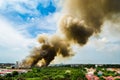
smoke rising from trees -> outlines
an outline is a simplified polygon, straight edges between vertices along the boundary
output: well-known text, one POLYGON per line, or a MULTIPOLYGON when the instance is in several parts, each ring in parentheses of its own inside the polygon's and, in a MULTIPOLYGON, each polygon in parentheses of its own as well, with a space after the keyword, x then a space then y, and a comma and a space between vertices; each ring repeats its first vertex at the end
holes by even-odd
MULTIPOLYGON (((62 5, 63 11, 64 16, 61 16, 61 18, 59 24, 59 28, 60 34, 55 34, 50 37, 43 35, 40 36, 38 40, 39 41, 41 45, 39 48, 35 48, 31 54, 22 62, 25 64, 27 64, 31 66, 35 66, 40 60, 43 60, 43 62, 42 66, 48 66, 53 59, 54 61, 55 56, 57 56, 61 55, 64 57, 74 56, 72 54, 72 52, 71 45, 75 44, 79 44, 81 46, 85 45, 88 41, 91 35, 92 36, 93 34, 97 34, 101 32, 101 30, 103 23, 107 20, 111 20, 112 22, 113 15, 120 14, 120 0, 94 0, 96 1, 90 0, 65 0, 64 3, 64 5, 62 5), (65 37, 61 37, 62 34, 65 37)), ((115 21, 119 23, 120 22, 118 18, 118 21, 115 21)))

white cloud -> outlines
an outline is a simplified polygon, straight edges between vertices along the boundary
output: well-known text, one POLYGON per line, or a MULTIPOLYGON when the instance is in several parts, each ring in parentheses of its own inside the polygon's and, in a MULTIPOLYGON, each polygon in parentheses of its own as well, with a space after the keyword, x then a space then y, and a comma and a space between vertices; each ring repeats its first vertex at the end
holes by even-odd
POLYGON ((18 31, 14 28, 14 24, 13 24, 9 21, 5 19, 6 18, 0 16, 0 56, 1 54, 0 58, 0 62, 15 62, 16 60, 20 61, 26 57, 29 53, 31 50, 31 48, 37 44, 36 39, 32 39, 24 36, 25 35, 20 34, 19 31, 18 31))
POLYGON ((9 22, 2 17, 0 17, 0 45, 5 47, 14 48, 20 48, 25 49, 23 48, 28 48, 28 45, 29 47, 32 42, 33 44, 33 40, 32 39, 28 39, 26 38, 17 31, 14 29, 14 25, 9 22))
MULTIPOLYGON (((16 29, 20 31, 22 32, 20 33, 24 33, 29 36, 31 35, 31 34, 29 35, 28 29, 28 27, 30 31, 30 28, 36 27, 38 29, 45 30, 52 33, 53 30, 53 32, 55 31, 57 27, 57 23, 60 16, 60 13, 56 12, 47 16, 41 17, 43 18, 39 17, 40 15, 40 14, 36 8, 38 6, 39 2, 43 5, 48 5, 49 0, 33 0, 35 1, 31 0, 2 0, 2 1, 5 5, 6 6, 5 8, 1 7, 0 8, 1 9, 3 9, 3 11, 7 11, 6 10, 8 11, 7 15, 8 14, 8 20, 9 18, 12 22, 13 19, 13 23, 17 26, 16 29), (24 16, 25 16, 25 20, 29 21, 25 23, 24 22, 26 21, 22 21, 24 17, 22 19, 20 16, 16 16, 16 15, 19 15, 15 12, 21 13, 22 14, 27 13, 31 16, 27 16, 27 18, 25 14, 24 16), (15 15, 16 17, 17 18, 12 17, 12 19, 9 13, 10 11, 10 13, 15 15), (32 19, 31 17, 32 14, 32 19), (14 20, 15 18, 15 22, 14 20), (11 12, 12 10, 12 13, 11 12)), ((33 33, 33 34, 36 33, 34 34, 39 34, 39 30, 37 33, 37 31, 33 33)), ((7 19, 7 16, 5 16, 6 17, 7 19)), ((58 0, 54 0, 56 1, 58 0)))
MULTIPOLYGON (((2 9, 8 9, 9 8, 10 10, 16 10, 18 12, 22 13, 26 12, 30 12, 37 13, 36 8, 38 5, 39 4, 41 3, 43 7, 45 7, 49 5, 50 0, 0 0, 0 5, 3 5, 1 6, 0 7, 2 9), (32 11, 27 10, 30 9, 35 10, 34 12, 32 11), (26 6, 28 9, 25 8, 26 6), (10 8, 11 8, 12 9, 10 9, 10 8), (9 6, 9 7, 8 7, 8 6, 9 6)), ((54 2, 53 0, 53 4, 55 5, 54 2)), ((55 1, 56 1, 57 0, 55 0, 55 1)))
POLYGON ((0 0, 0 4, 3 4, 3 1, 5 0, 0 0))
POLYGON ((0 8, 1 10, 14 11, 18 12, 22 14, 27 13, 38 14, 37 10, 36 9, 37 5, 39 4, 38 0, 0 0, 0 6, 1 4, 0 8), (32 9, 32 11, 30 10, 28 9, 32 9), (33 11, 34 9, 34 13, 33 11))

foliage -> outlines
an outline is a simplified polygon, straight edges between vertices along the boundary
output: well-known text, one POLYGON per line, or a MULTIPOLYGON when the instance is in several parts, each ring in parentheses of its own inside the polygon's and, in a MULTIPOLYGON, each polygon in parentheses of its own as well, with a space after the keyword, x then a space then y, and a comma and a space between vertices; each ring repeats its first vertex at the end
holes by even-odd
MULTIPOLYGON (((32 70, 28 71, 27 73, 23 73, 19 74, 18 72, 15 71, 11 73, 13 74, 8 74, 2 77, 1 75, 0 80, 87 80, 85 76, 87 72, 85 68, 86 67, 42 67, 40 68, 32 68, 32 70)), ((103 72, 103 76, 115 76, 120 75, 120 74, 117 74, 113 71, 108 71, 104 68, 98 67, 96 68, 96 72, 93 74, 97 75, 98 72, 101 71, 103 72)), ((100 80, 104 80, 101 75, 100 77, 99 75, 100 80)))
POLYGON ((116 78, 115 80, 120 80, 120 79, 116 78))
POLYGON ((13 74, 9 73, 4 76, 7 78, 12 77, 12 75, 13 74))
POLYGON ((18 76, 17 80, 25 80, 25 78, 19 77, 18 76))
POLYGON ((4 80, 4 78, 0 76, 0 80, 4 80))
POLYGON ((112 77, 116 76, 115 71, 107 71, 103 73, 103 76, 114 76, 112 77))
POLYGON ((17 71, 13 71, 12 74, 13 77, 17 76, 19 73, 17 71))
POLYGON ((41 68, 33 68, 32 71, 29 72, 21 75, 19 75, 27 79, 28 80, 28 79, 31 80, 38 80, 36 79, 43 80, 77 80, 78 79, 79 80, 84 78, 84 80, 85 80, 85 76, 86 70, 82 68, 77 68, 73 67, 75 68, 67 67, 45 67, 41 68))
POLYGON ((98 78, 101 80, 105 80, 102 76, 98 78))

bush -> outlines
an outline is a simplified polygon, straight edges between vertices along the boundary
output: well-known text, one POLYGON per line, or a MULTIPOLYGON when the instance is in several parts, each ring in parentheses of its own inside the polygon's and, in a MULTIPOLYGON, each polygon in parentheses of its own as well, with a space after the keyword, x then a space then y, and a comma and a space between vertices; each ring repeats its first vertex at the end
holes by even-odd
POLYGON ((4 80, 4 78, 0 76, 0 80, 4 80))
POLYGON ((13 77, 17 76, 19 73, 17 71, 13 71, 12 74, 13 77))
POLYGON ((103 76, 114 76, 112 77, 116 76, 115 71, 107 71, 103 73, 103 76))
POLYGON ((115 80, 120 80, 120 79, 116 78, 115 80))
POLYGON ((13 74, 9 73, 5 75, 6 79, 8 77, 12 77, 12 75, 13 74))
POLYGON ((25 80, 25 78, 20 77, 18 78, 16 79, 18 80, 25 80))
MULTIPOLYGON (((13 72, 12 74, 8 74, 4 77, 9 78, 11 78, 11 79, 6 79, 8 80, 11 80, 12 79, 11 77, 13 77, 13 79, 13 80, 37 80, 35 79, 40 80, 86 80, 85 76, 86 72, 86 70, 82 67, 83 68, 75 67, 70 68, 72 67, 44 67, 42 68, 33 68, 32 71, 27 72, 27 73, 20 74, 17 72, 13 72)), ((3 79, 5 80, 7 80, 5 79, 3 79)))

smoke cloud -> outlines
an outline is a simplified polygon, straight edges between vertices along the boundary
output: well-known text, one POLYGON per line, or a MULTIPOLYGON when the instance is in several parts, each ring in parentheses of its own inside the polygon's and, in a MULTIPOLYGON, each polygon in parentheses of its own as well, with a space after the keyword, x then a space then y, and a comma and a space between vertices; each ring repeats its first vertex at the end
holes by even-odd
MULTIPOLYGON (((83 45, 87 43, 89 37, 93 35, 93 34, 97 34, 102 31, 101 30, 102 24, 103 24, 105 20, 111 19, 111 21, 114 14, 118 14, 120 11, 120 4, 119 6, 120 0, 95 0, 97 1, 89 0, 73 0, 75 1, 70 0, 66 0, 66 2, 64 6, 65 7, 64 12, 65 13, 67 14, 65 15, 64 16, 61 20, 60 27, 61 30, 64 34, 68 40, 70 40, 81 45, 83 45)), ((119 22, 120 22, 120 21, 116 21, 119 22)))
MULTIPOLYGON (((103 23, 107 20, 111 20, 112 22, 113 15, 120 14, 120 0, 95 0, 97 1, 89 0, 65 0, 64 3, 64 5, 62 5, 63 9, 63 13, 60 20, 59 25, 59 29, 58 29, 60 32, 64 37, 60 37, 62 36, 56 34, 50 37, 43 35, 40 36, 38 40, 40 42, 41 46, 42 47, 36 48, 34 49, 30 56, 27 57, 23 62, 23 63, 31 66, 35 66, 40 60, 43 60, 43 62, 42 66, 46 66, 49 65, 52 60, 54 60, 55 56, 57 56, 61 55, 64 57, 72 56, 72 52, 71 45, 75 44, 79 44, 81 46, 85 45, 88 41, 90 36, 94 35, 92 34, 97 34, 101 32, 101 30, 103 23)), ((116 21, 116 22, 120 22, 120 21, 116 21)))
POLYGON ((38 42, 42 45, 39 47, 35 47, 32 51, 30 55, 23 61, 24 66, 30 67, 34 66, 38 64, 40 62, 40 67, 41 66, 48 66, 53 59, 54 61, 55 56, 60 55, 63 57, 68 57, 73 55, 71 49, 70 50, 70 45, 68 41, 67 43, 67 41, 63 39, 58 36, 54 35, 50 37, 49 37, 45 35, 41 35, 38 39, 38 42), (41 63, 40 61, 42 60, 42 61, 41 63))

